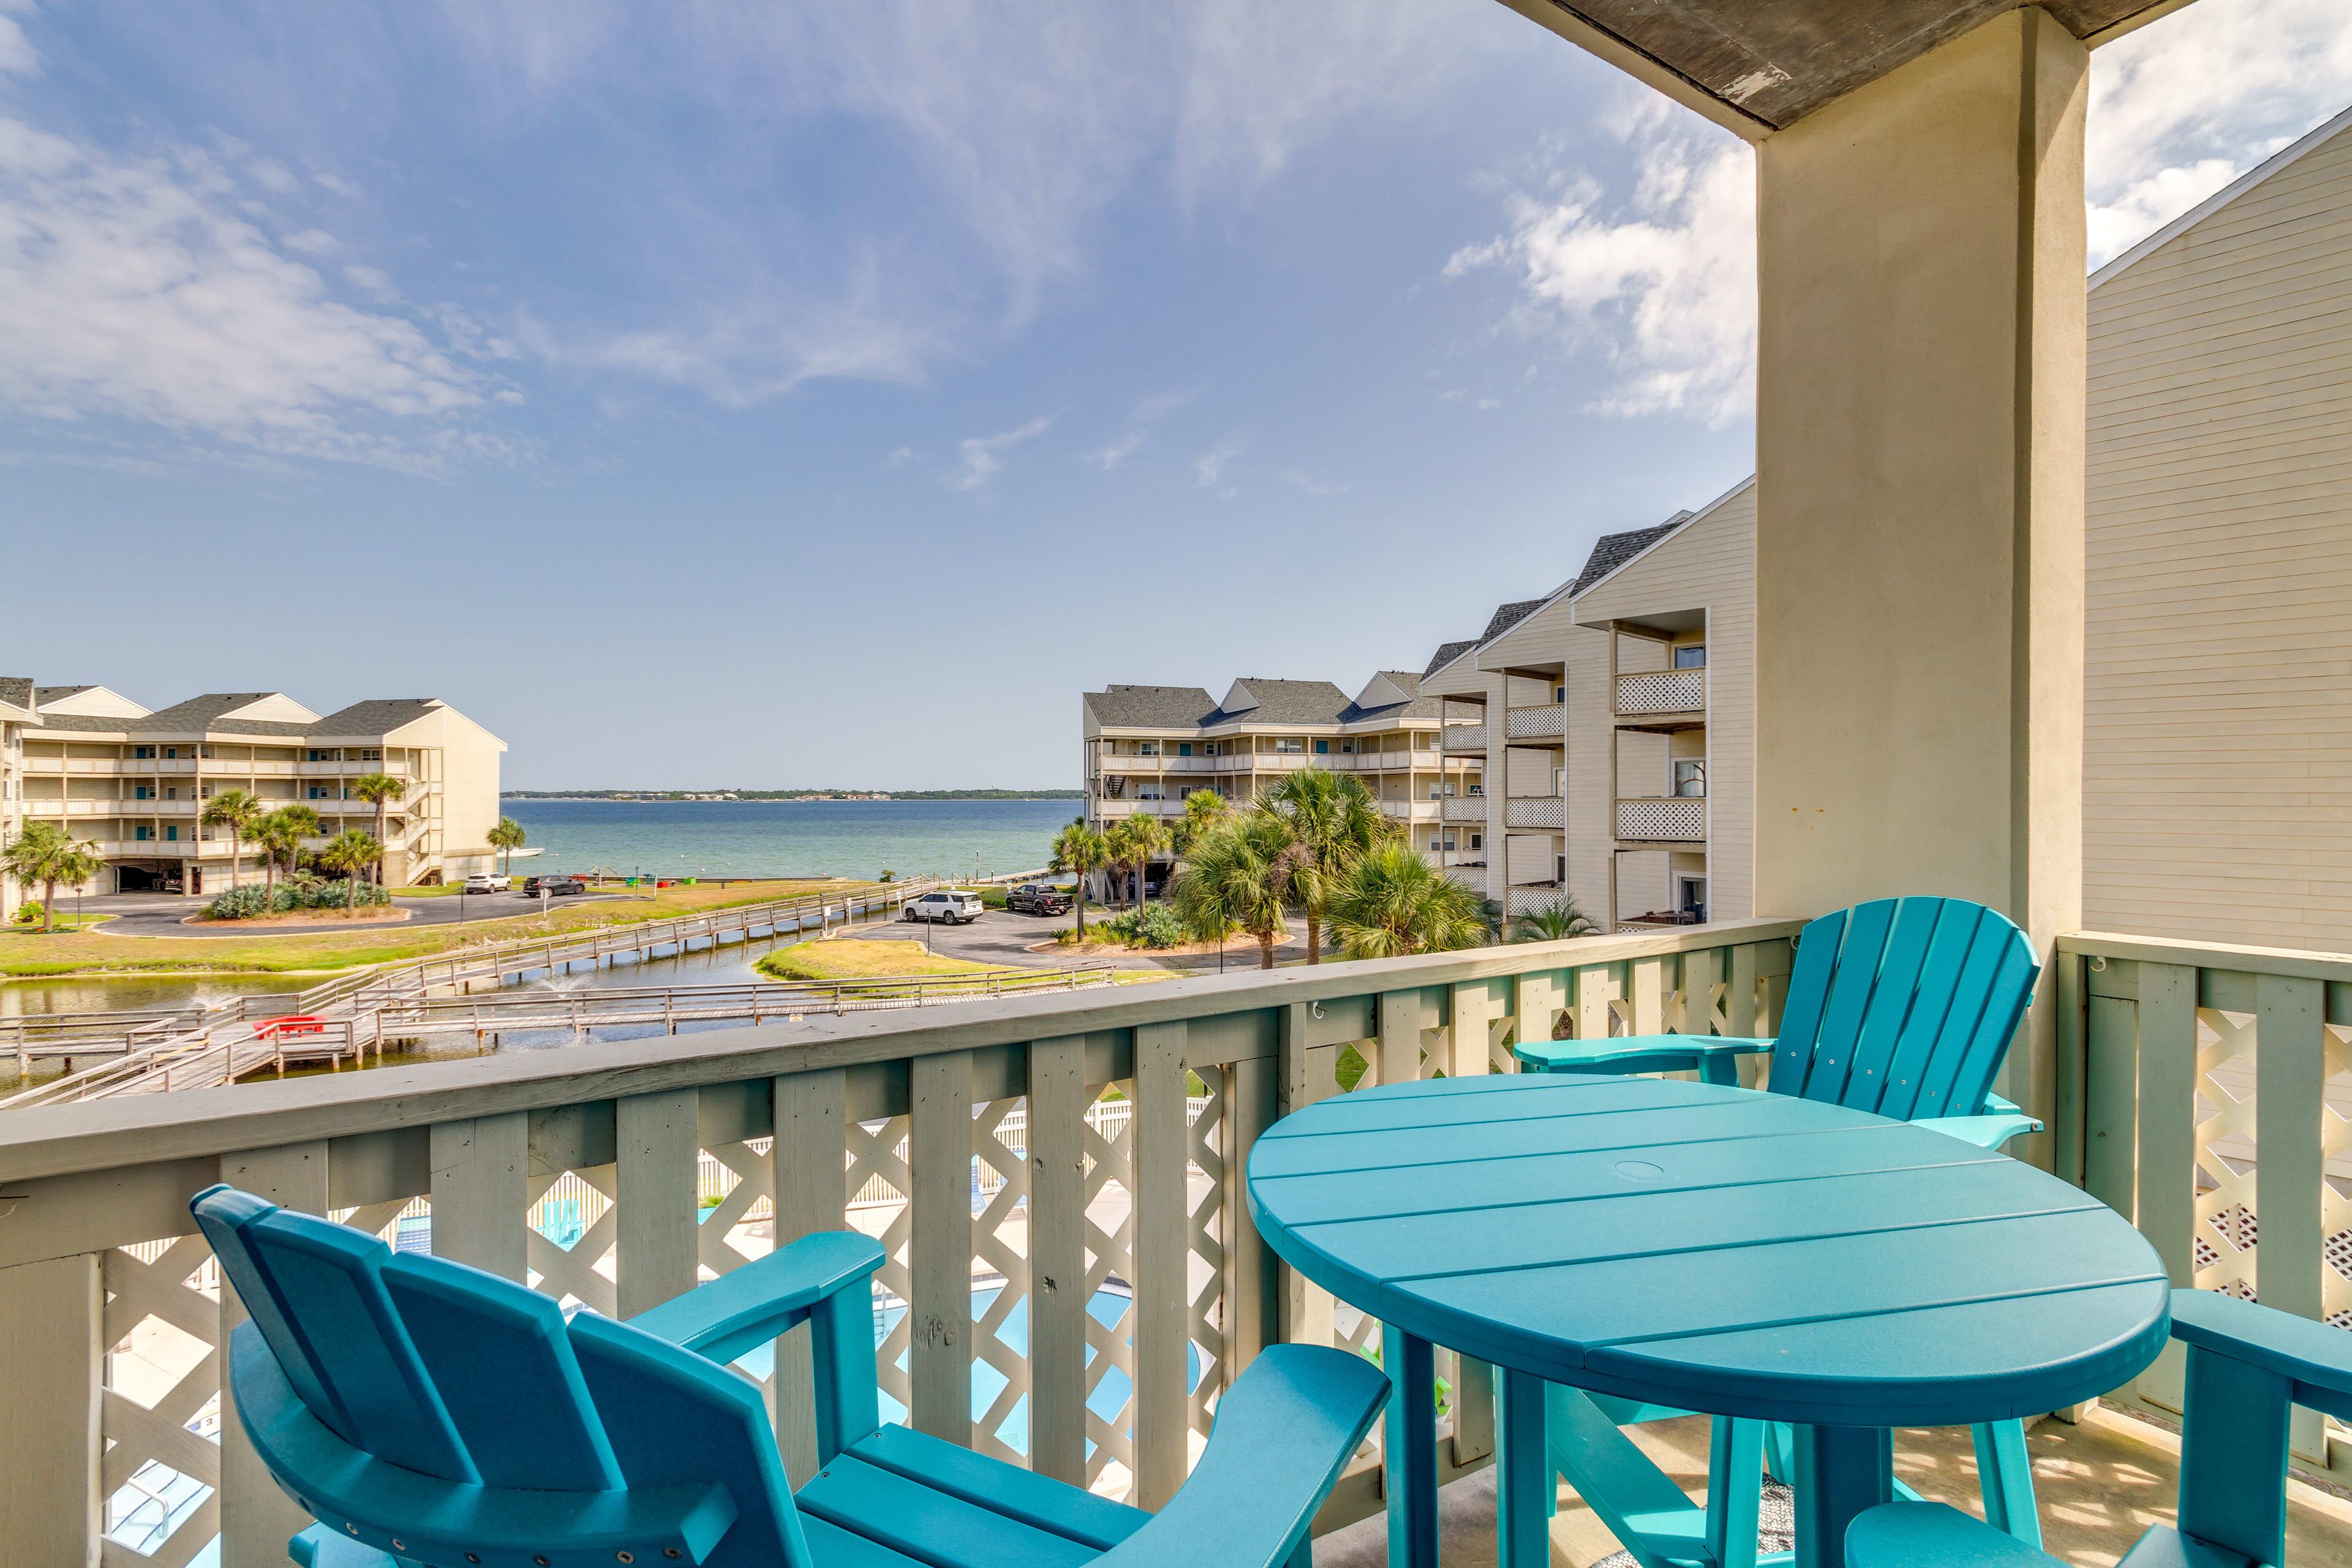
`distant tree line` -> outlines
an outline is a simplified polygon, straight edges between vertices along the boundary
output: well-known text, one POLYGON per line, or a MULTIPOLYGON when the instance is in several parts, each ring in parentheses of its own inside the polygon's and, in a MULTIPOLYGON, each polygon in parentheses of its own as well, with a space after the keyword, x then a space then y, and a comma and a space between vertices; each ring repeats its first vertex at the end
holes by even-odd
POLYGON ((784 800, 885 795, 895 800, 1055 800, 1085 798, 1083 791, 1075 789, 1045 790, 966 789, 929 791, 885 790, 836 789, 656 791, 653 790, 517 790, 502 792, 502 799, 677 800, 723 794, 743 800, 784 800))

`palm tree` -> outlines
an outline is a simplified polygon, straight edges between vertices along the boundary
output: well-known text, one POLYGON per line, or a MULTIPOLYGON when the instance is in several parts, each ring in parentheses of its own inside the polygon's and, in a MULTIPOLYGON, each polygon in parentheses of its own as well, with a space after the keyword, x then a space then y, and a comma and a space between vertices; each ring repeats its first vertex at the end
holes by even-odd
POLYGON ((355 908, 359 875, 362 870, 378 862, 384 851, 382 842, 363 830, 345 829, 319 852, 319 861, 331 868, 342 871, 347 880, 347 912, 355 908))
POLYGON ((1521 914, 1510 940, 1514 942, 1549 942, 1595 934, 1600 928, 1580 911, 1573 898, 1564 897, 1550 905, 1521 914))
POLYGON ((1322 926, 1332 898, 1352 866, 1379 846, 1402 838, 1401 829, 1383 812, 1361 779, 1318 768, 1302 770, 1283 778, 1265 795, 1258 809, 1282 816, 1303 861, 1295 881, 1307 925, 1307 963, 1319 963, 1322 926))
POLYGON ((242 870, 242 837, 264 814, 260 800, 247 790, 232 788, 215 794, 204 805, 200 820, 204 826, 228 828, 232 837, 232 863, 229 879, 231 887, 236 886, 242 870))
MULTIPOLYGON (((352 795, 374 805, 374 837, 380 843, 385 837, 388 804, 404 799, 405 784, 400 779, 378 770, 360 777, 352 785, 352 795)), ((380 856, 376 867, 375 881, 383 886, 384 876, 380 856)))
POLYGON ((1172 842, 1168 829, 1156 817, 1137 814, 1127 818, 1113 830, 1113 852, 1134 868, 1134 888, 1139 907, 1148 904, 1147 879, 1149 864, 1154 857, 1167 850, 1172 842))
POLYGON ((1224 797, 1213 790, 1199 788, 1185 797, 1183 815, 1174 826, 1174 847, 1181 854, 1230 817, 1230 807, 1224 797))
POLYGON ((1180 915, 1196 932, 1213 933, 1239 928, 1254 936, 1261 947, 1261 969, 1274 968, 1274 946, 1286 930, 1285 911, 1294 894, 1293 879, 1300 860, 1284 823, 1272 814, 1253 812, 1214 831, 1192 846, 1178 871, 1172 894, 1180 915))
POLYGON ((274 889, 281 859, 289 872, 296 867, 301 838, 321 832, 321 825, 314 809, 305 804, 294 803, 267 814, 251 826, 250 835, 264 850, 266 879, 265 913, 274 909, 274 889))
POLYGON ((1111 852, 1104 835, 1091 828, 1080 818, 1061 829, 1053 844, 1052 870, 1074 875, 1076 880, 1074 901, 1076 911, 1077 941, 1085 941, 1085 908, 1087 896, 1086 879, 1092 870, 1108 863, 1111 852))
POLYGON ((1479 946, 1486 933, 1476 894, 1428 862, 1407 843, 1394 842, 1374 849, 1350 867, 1330 900, 1331 925, 1350 958, 1383 958, 1479 946))
POLYGON ((79 885, 96 876, 105 864, 92 841, 74 841, 66 830, 50 822, 27 822, 17 837, 0 852, 0 867, 27 888, 37 882, 42 886, 43 932, 53 931, 58 884, 79 885))
POLYGON ((487 840, 491 847, 503 852, 503 871, 510 872, 511 852, 524 846, 528 835, 521 825, 509 816, 501 816, 498 825, 486 835, 487 840))

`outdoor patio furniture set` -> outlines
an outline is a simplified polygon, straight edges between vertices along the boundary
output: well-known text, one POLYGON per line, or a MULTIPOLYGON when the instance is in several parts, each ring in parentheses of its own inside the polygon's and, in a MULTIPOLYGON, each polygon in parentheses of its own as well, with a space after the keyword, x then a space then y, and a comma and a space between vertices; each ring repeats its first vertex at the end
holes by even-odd
POLYGON ((1866 903, 1805 927, 1774 1038, 1669 1036, 1521 1044, 1522 1073, 1402 1083, 1328 1100, 1276 1122, 1249 1158, 1252 1217, 1292 1268, 1383 1322, 1381 1365, 1338 1349, 1270 1345, 1222 1395, 1212 1437, 1175 1499, 1152 1514, 878 1418, 871 1288, 884 1248, 856 1232, 813 1234, 626 1321, 574 1311, 522 1285, 215 1185, 192 1206, 252 1321, 234 1331, 228 1357, 238 1417, 273 1477, 317 1521, 289 1544, 308 1568, 696 1563, 721 1568, 1308 1567, 1314 1514, 1382 1411, 1394 1568, 1435 1568, 1433 1346, 1496 1366, 1499 1533, 1504 1568, 1545 1568, 1556 1476, 1564 1475, 1644 1568, 1756 1568, 1759 1495, 1766 1469, 1794 1485, 1802 1568, 2044 1563, 2020 1420, 2123 1385, 2175 1337, 2189 1347, 2179 1526, 2151 1530, 2126 1561, 2212 1568, 2283 1562, 2289 1405, 2352 1415, 2352 1342, 2334 1328, 2210 1292, 2176 1290, 2140 1233, 2084 1192, 1995 1151, 2035 1122, 1990 1091, 2037 973, 2023 934, 1996 912, 1954 900, 1866 903), (761 1393, 726 1363, 805 1322, 816 1376, 811 1410, 818 1471, 794 1491, 761 1393), (1986 1519, 1916 1500, 1892 1478, 1890 1427, 1971 1425, 1986 1519), (1688 1500, 1619 1429, 1696 1411, 1715 1418, 1706 1504, 1688 1500), (1738 1088, 1736 1057, 1769 1052, 1766 1092, 1738 1088))

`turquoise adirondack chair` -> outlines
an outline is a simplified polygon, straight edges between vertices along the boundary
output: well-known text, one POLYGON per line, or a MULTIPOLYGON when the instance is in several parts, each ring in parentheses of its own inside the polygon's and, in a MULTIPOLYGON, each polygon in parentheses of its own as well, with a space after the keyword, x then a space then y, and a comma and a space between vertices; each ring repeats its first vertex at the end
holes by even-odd
MULTIPOLYGON (((1771 1052, 1769 1089, 1908 1120, 1989 1150, 2041 1124, 1990 1091, 2039 973, 2029 942, 2000 913, 1964 900, 1912 898, 1874 901, 1811 921, 1800 935, 1777 1037, 1677 1035, 1528 1042, 1513 1047, 1523 1070, 1590 1076, 1695 1069, 1705 1081, 1736 1085, 1738 1056, 1771 1052)), ((1643 1568, 1756 1568, 1762 1472, 1791 1479, 1790 1435, 1786 1426, 1718 1417, 1712 1425, 1707 1504, 1696 1505, 1619 1428, 1688 1413, 1553 1385, 1547 1393, 1547 1436, 1552 1462, 1643 1568)), ((2010 1421, 1973 1428, 1987 1516, 2036 1548, 2040 1538, 2021 1423, 2010 1421)))
POLYGON ((1364 1359, 1326 1348, 1269 1347, 1223 1395, 1213 1438, 1179 1496, 1154 1515, 878 1419, 870 1276, 884 1258, 878 1244, 855 1232, 813 1235, 625 1322, 562 1309, 543 1294, 450 1260, 393 1253, 377 1238, 221 1185, 197 1195, 191 1207, 252 1319, 231 1335, 229 1372, 240 1421, 276 1482, 318 1521, 289 1543, 304 1568, 543 1568, 685 1563, 718 1568, 1307 1568, 1309 1521, 1387 1398, 1388 1380, 1364 1359), (805 1321, 813 1331, 818 1474, 795 1495, 786 1479, 760 1389, 725 1363, 805 1321))
MULTIPOLYGON (((2119 1568, 2239 1568, 2284 1564, 2290 1405, 2352 1420, 2352 1336, 2332 1326, 2214 1292, 2180 1289, 2172 1292, 2172 1337, 2187 1344, 2185 1408, 2176 1526, 2152 1525, 2122 1560, 2119 1568)), ((1844 1542, 1847 1568, 2054 1568, 2057 1560, 1947 1505, 1906 1500, 1869 1510, 1853 1521, 1844 1542)))

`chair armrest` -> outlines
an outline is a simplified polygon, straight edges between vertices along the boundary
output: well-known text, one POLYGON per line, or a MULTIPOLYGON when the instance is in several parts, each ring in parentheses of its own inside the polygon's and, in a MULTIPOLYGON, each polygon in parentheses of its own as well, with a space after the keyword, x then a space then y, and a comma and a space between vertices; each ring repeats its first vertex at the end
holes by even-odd
POLYGON ((1390 1384, 1384 1373, 1359 1355, 1327 1348, 1285 1345, 1266 1348, 1220 1399, 1211 1436, 1198 1464, 1177 1495, 1137 1532, 1097 1559, 1088 1568, 1284 1568, 1306 1537, 1316 1513, 1387 1401, 1390 1384))
POLYGON ((2326 1322, 2307 1319, 2214 1291, 2176 1288, 2171 1296, 2171 1336, 2189 1345, 2293 1380, 2292 1402, 2352 1420, 2352 1335, 2326 1322))
POLYGON ((1661 1069, 1635 1065, 1654 1058, 1681 1058, 1694 1064, 1712 1058, 1768 1052, 1773 1048, 1774 1039, 1701 1035, 1651 1035, 1645 1036, 1527 1042, 1514 1045, 1513 1052, 1521 1061, 1549 1071, 1638 1072, 1661 1069))
POLYGON ((886 1258, 883 1247, 875 1240, 856 1232, 814 1233, 628 1320, 632 1326, 722 1364, 798 1325, 819 1301, 868 1279, 886 1258))
MULTIPOLYGON (((553 1542, 587 1562, 704 1563, 739 1516, 738 1506, 723 1485, 691 1484, 577 1492, 523 1489, 445 1480, 388 1463, 342 1440, 303 1405, 257 1328, 248 1321, 231 1335, 230 1375, 237 1417, 271 1477, 304 1510, 354 1545, 395 1554, 395 1560, 454 1561, 471 1552, 485 1561, 520 1561, 553 1542)), ((368 1558, 313 1552, 317 1568, 362 1568, 368 1558)), ((289 1554, 304 1544, 308 1531, 289 1542, 289 1554)))
POLYGON ((2042 1131, 2042 1121, 2012 1110, 2007 1113, 1990 1113, 1968 1117, 1922 1118, 1910 1124, 1929 1129, 1987 1151, 1996 1150, 2011 1138, 2023 1133, 2042 1131))

